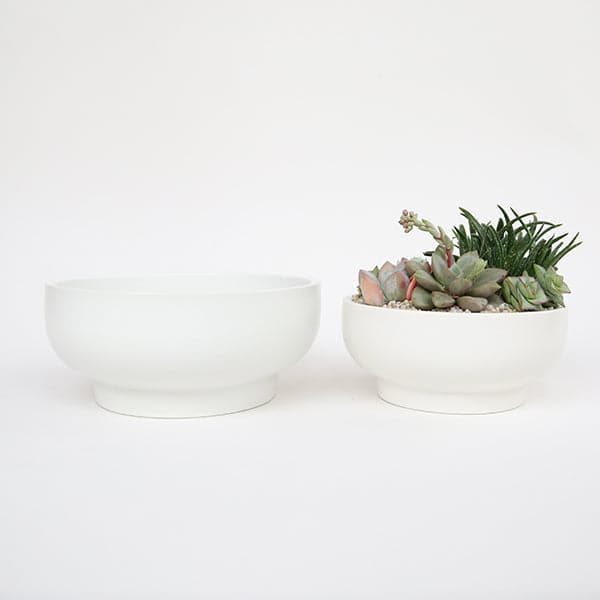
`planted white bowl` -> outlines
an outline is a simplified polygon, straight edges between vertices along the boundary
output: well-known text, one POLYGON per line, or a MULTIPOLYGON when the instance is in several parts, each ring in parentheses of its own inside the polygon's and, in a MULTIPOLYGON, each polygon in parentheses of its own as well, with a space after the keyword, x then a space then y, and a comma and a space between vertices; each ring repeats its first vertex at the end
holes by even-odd
POLYGON ((563 351, 567 327, 567 309, 562 309, 535 312, 495 313, 457 313, 393 309, 356 303, 347 297, 343 304, 343 331, 346 347, 356 362, 375 377, 378 394, 383 400, 403 407, 432 412, 467 414, 493 413, 512 409, 523 403, 528 393, 528 386, 552 367, 563 351))
POLYGON ((297 361, 307 352, 317 333, 320 315, 320 288, 317 282, 305 278, 274 275, 225 275, 205 274, 122 278, 80 279, 46 284, 46 325, 52 346, 65 363, 91 379, 97 404, 109 410, 129 415, 159 417, 197 417, 237 412, 264 404, 274 396, 277 374, 297 361))

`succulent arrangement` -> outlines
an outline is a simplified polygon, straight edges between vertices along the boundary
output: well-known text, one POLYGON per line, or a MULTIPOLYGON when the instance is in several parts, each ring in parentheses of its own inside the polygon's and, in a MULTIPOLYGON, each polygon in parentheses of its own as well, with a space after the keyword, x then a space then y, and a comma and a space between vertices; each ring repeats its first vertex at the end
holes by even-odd
POLYGON ((408 210, 403 211, 399 222, 407 234, 416 228, 431 235, 436 243, 435 249, 424 252, 424 256, 410 259, 403 258, 395 264, 389 261, 371 270, 360 270, 358 293, 354 300, 370 305, 381 306, 397 303, 417 310, 460 310, 468 312, 497 311, 501 309, 516 311, 536 311, 564 306, 564 294, 571 292, 562 276, 557 272, 556 265, 567 254, 581 244, 577 234, 567 241, 568 233, 557 235, 554 231, 562 225, 538 219, 535 212, 520 214, 510 208, 511 215, 500 206, 501 216, 495 226, 490 223, 482 223, 470 212, 461 208, 461 214, 467 221, 467 227, 462 224, 452 228, 452 237, 442 228, 408 210))

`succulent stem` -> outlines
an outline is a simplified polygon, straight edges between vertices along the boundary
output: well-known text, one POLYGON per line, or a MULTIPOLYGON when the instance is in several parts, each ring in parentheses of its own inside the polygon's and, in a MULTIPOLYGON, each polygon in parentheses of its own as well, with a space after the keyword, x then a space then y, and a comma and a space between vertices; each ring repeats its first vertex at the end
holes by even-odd
POLYGON ((407 291, 406 298, 409 302, 412 298, 412 295, 417 285, 416 275, 413 275, 410 279, 409 285, 407 291))
POLYGON ((452 254, 454 248, 454 244, 451 238, 441 227, 437 227, 429 221, 425 219, 420 219, 415 212, 404 209, 400 218, 399 223, 403 226, 405 233, 408 233, 415 227, 420 230, 428 233, 433 237, 438 244, 448 252, 448 266, 451 266, 452 254))
POLYGON ((450 267, 452 266, 454 262, 453 253, 452 249, 448 248, 446 248, 447 266, 450 267))

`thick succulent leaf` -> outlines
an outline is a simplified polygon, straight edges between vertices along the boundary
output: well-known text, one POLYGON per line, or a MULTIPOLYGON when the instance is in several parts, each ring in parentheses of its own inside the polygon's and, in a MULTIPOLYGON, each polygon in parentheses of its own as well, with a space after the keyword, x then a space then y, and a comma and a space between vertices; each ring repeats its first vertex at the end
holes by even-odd
POLYGON ((507 272, 501 269, 491 268, 487 268, 476 278, 469 293, 470 295, 480 297, 487 297, 498 291, 501 287, 501 281, 507 276, 507 272))
POLYGON ((500 306, 504 301, 502 297, 498 294, 492 294, 491 296, 487 297, 488 305, 493 306, 500 306))
POLYGON ((493 281, 492 282, 484 283, 477 285, 473 284, 472 288, 468 291, 471 296, 487 298, 498 291, 502 287, 497 283, 493 281))
POLYGON ((539 282, 534 278, 525 274, 521 276, 508 277, 504 280, 502 289, 506 301, 517 310, 524 311, 541 310, 544 304, 550 301, 539 282))
POLYGON ((394 271, 397 267, 392 263, 390 261, 386 261, 379 269, 378 276, 381 280, 383 274, 385 274, 394 271))
POLYGON ((412 296, 411 301, 414 306, 419 309, 424 310, 431 310, 434 306, 432 300, 432 293, 419 286, 414 289, 412 296))
POLYGON ((472 280, 478 277, 487 266, 487 262, 479 257, 478 253, 475 251, 469 252, 462 255, 451 268, 454 274, 460 277, 472 280))
POLYGON ((464 276, 472 281, 476 279, 486 268, 487 263, 484 259, 480 259, 474 263, 470 269, 464 271, 464 276))
POLYGON ((487 300, 484 298, 468 296, 462 296, 456 300, 459 307, 464 310, 468 310, 472 312, 481 312, 487 305, 487 300))
POLYGON ((385 297, 389 301, 402 301, 406 299, 406 294, 409 283, 409 279, 405 272, 400 270, 384 273, 382 277, 380 272, 381 287, 385 297))
POLYGON ((541 285, 532 277, 525 275, 518 278, 516 286, 518 292, 524 299, 528 303, 536 305, 540 305, 549 301, 541 285))
POLYGON ((535 298, 535 303, 538 304, 542 304, 548 302, 549 300, 547 296, 542 287, 538 285, 536 291, 534 298, 535 298))
POLYGON ((447 265, 447 259, 444 252, 437 249, 432 256, 432 268, 435 279, 441 283, 445 287, 446 287, 457 277, 447 265))
POLYGON ((459 275, 467 268, 474 264, 479 258, 479 254, 475 251, 471 251, 465 253, 460 256, 452 267, 453 272, 458 275, 459 275))
POLYGON ((431 294, 433 305, 437 308, 448 308, 454 305, 455 301, 453 297, 448 294, 444 292, 435 291, 431 294))
POLYGON ((562 280, 560 290, 559 290, 561 294, 567 293, 571 293, 571 291, 570 289, 564 280, 562 280))
POLYGON ((457 278, 450 283, 447 288, 451 295, 455 296, 461 296, 466 294, 470 290, 472 286, 472 282, 470 280, 463 278, 457 278))
POLYGON ((550 302, 556 306, 564 306, 564 301, 563 294, 570 293, 570 289, 564 281, 564 279, 557 271, 555 267, 550 267, 546 269, 535 263, 534 268, 535 278, 546 294, 550 302))
POLYGON ((515 277, 507 277, 504 281, 502 287, 502 291, 505 301, 513 307, 514 309, 519 311, 522 310, 522 304, 520 301, 517 289, 515 283, 515 277))
POLYGON ((561 294, 551 294, 550 292, 546 291, 546 295, 547 295, 550 302, 555 306, 560 307, 565 307, 564 298, 561 294))
POLYGON ((505 279, 508 274, 506 270, 495 268, 486 268, 481 272, 473 282, 473 286, 476 287, 481 284, 493 282, 497 283, 501 283, 505 279))
POLYGON ((415 274, 416 279, 418 284, 423 288, 429 291, 442 291, 443 289, 442 285, 430 274, 423 270, 418 270, 415 274))
POLYGON ((534 303, 531 302, 527 299, 521 296, 517 298, 520 307, 519 310, 522 311, 535 311, 542 310, 543 308, 542 304, 534 303))
POLYGON ((545 268, 537 264, 534 264, 533 268, 534 270, 534 274, 537 280, 539 281, 543 280, 546 275, 546 271, 547 272, 545 268))
POLYGON ((417 257, 410 259, 404 260, 404 264, 407 272, 411 276, 419 270, 423 270, 427 272, 431 272, 431 268, 427 260, 417 257))
POLYGON ((383 306, 385 303, 385 298, 378 279, 373 273, 365 270, 359 270, 359 286, 363 300, 366 304, 376 306, 383 306))

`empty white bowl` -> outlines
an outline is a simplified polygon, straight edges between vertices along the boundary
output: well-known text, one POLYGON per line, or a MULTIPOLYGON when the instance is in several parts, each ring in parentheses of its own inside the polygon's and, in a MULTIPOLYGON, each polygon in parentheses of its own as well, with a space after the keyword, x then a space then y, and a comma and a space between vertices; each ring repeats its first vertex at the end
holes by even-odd
POLYGON ((409 408, 432 412, 474 414, 498 412, 518 407, 532 391, 527 387, 552 367, 562 353, 567 329, 567 308, 535 312, 495 313, 458 313, 393 309, 359 304, 346 297, 343 304, 343 330, 346 347, 356 362, 375 377, 379 396, 390 403, 409 408))
POLYGON ((264 404, 274 397, 277 373, 299 360, 308 350, 316 336, 320 315, 320 289, 318 283, 307 278, 273 275, 233 274, 206 274, 119 278, 80 279, 46 284, 46 321, 49 338, 58 356, 68 365, 91 379, 97 404, 109 410, 129 415, 159 417, 196 417, 236 412, 264 404))

